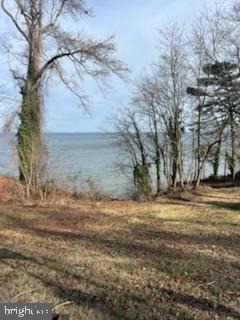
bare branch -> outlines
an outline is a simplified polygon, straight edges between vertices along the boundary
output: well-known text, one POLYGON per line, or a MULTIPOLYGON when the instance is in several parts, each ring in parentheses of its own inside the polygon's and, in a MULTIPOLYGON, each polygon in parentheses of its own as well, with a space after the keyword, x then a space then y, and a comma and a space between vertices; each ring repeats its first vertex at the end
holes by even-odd
POLYGON ((55 62, 61 59, 65 58, 69 58, 77 68, 82 68, 85 72, 94 77, 102 76, 105 77, 111 72, 116 74, 120 76, 124 74, 128 69, 118 60, 113 57, 112 54, 115 50, 113 42, 113 35, 109 38, 102 42, 90 39, 73 38, 69 34, 57 32, 55 36, 56 41, 59 43, 59 52, 48 60, 41 68, 38 75, 38 78, 41 78, 45 72, 51 68, 55 62), (93 65, 99 66, 101 69, 92 69, 93 65), (91 61, 91 68, 89 69, 86 63, 91 61))
POLYGON ((11 20, 17 29, 29 44, 30 41, 27 34, 26 33, 20 26, 17 21, 16 17, 14 17, 6 7, 5 4, 5 0, 1 0, 1 5, 2 9, 5 13, 11 20))

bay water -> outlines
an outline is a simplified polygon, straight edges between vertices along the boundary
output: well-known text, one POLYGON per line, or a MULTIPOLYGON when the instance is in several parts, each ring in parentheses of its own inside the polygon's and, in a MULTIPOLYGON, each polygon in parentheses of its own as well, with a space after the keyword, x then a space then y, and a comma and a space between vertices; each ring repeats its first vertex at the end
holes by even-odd
MULTIPOLYGON (((49 133, 44 136, 48 151, 48 178, 56 180, 57 183, 68 185, 73 187, 80 191, 86 180, 90 180, 94 182, 102 192, 106 193, 113 197, 126 197, 129 192, 129 181, 126 176, 121 175, 118 169, 119 157, 119 147, 115 144, 116 138, 116 134, 106 133, 49 133)), ((10 135, 0 134, 0 175, 15 177, 18 176, 16 157, 14 136, 10 135)))
MULTIPOLYGON (((115 133, 49 133, 44 136, 48 152, 48 170, 47 179, 54 180, 57 184, 70 187, 72 191, 80 192, 86 188, 87 181, 91 181, 103 193, 105 193, 114 198, 128 198, 132 193, 132 184, 130 178, 122 174, 119 168, 122 160, 120 147, 116 143, 117 137, 115 133)), ((15 139, 14 135, 0 134, 0 175, 14 177, 18 177, 18 172, 15 148, 15 139)), ((189 167, 190 158, 190 154, 187 148, 190 144, 189 141, 185 145, 184 160, 185 168, 189 167)), ((208 164, 205 170, 205 177, 212 173, 212 167, 208 164)), ((222 175, 224 171, 223 158, 222 156, 220 169, 222 175)))

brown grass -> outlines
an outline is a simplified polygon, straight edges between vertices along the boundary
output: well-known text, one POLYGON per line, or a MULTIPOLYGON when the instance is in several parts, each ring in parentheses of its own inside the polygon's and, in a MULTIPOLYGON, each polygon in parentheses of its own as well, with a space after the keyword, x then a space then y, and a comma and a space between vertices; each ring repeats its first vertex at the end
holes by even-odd
POLYGON ((175 196, 162 198, 156 203, 138 203, 131 201, 116 201, 87 203, 77 202, 68 207, 43 207, 2 204, 0 211, 0 301, 34 302, 50 302, 55 305, 69 301, 73 302, 59 307, 58 313, 70 315, 70 319, 96 320, 121 319, 180 319, 240 319, 240 244, 240 192, 238 188, 218 189, 204 188, 193 193, 189 191, 175 196))
POLYGON ((19 181, 19 180, 9 177, 0 176, 0 202, 4 203, 16 203, 24 205, 34 205, 45 206, 49 205, 62 206, 71 206, 79 200, 82 202, 86 202, 88 203, 100 201, 110 201, 111 197, 109 194, 102 192, 101 187, 96 184, 93 179, 89 178, 84 181, 81 192, 73 192, 71 185, 67 184, 59 183, 53 180, 48 181, 43 185, 38 186, 37 190, 33 192, 29 192, 27 184, 19 181))
POLYGON ((16 201, 20 201, 23 199, 24 195, 23 185, 17 180, 16 179, 2 176, 0 176, 0 202, 7 202, 16 201))

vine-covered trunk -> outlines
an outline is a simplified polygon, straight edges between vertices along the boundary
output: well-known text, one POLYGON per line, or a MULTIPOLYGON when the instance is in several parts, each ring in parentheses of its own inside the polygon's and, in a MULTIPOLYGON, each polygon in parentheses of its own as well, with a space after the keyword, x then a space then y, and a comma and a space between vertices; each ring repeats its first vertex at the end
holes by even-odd
POLYGON ((26 86, 23 93, 22 100, 21 110, 20 115, 20 123, 17 136, 17 147, 19 163, 19 171, 20 179, 34 186, 38 183, 39 177, 41 149, 41 103, 39 90, 32 79, 28 79, 26 86))
POLYGON ((42 105, 41 96, 41 80, 39 77, 39 69, 41 57, 41 34, 40 30, 41 22, 40 17, 37 21, 33 20, 29 32, 29 52, 28 67, 24 86, 22 89, 22 101, 20 115, 19 113, 20 122, 17 135, 17 148, 19 164, 19 173, 20 179, 27 183, 28 187, 34 191, 39 184, 41 165, 41 154, 42 150, 41 131, 42 105))
POLYGON ((134 182, 137 192, 138 198, 144 200, 150 200, 152 193, 151 181, 149 169, 150 165, 148 164, 136 164, 134 168, 133 177, 134 175, 134 182))

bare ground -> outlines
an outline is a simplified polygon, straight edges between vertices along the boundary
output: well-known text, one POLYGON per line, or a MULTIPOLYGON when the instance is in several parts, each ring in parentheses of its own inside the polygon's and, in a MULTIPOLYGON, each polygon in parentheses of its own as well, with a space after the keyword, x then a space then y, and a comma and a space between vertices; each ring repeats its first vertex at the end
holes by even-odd
POLYGON ((55 306, 65 302, 69 303, 56 309, 60 314, 68 315, 70 319, 96 320, 121 319, 177 319, 181 320, 198 319, 240 319, 240 189, 236 188, 219 189, 215 190, 208 187, 195 192, 185 192, 176 196, 160 198, 156 203, 138 203, 130 201, 119 201, 85 204, 76 202, 67 207, 47 207, 27 206, 2 203, 0 207, 0 300, 6 302, 50 302, 55 306))

